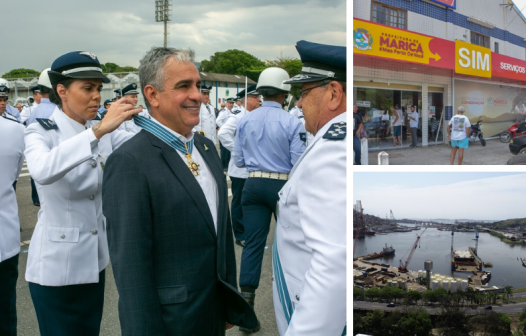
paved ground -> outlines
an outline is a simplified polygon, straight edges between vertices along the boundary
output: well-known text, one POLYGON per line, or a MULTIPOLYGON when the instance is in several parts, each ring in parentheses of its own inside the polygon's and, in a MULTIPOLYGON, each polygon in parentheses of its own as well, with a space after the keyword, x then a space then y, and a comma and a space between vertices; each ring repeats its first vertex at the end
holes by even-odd
MULTIPOLYGON (((22 244, 19 262, 19 278, 17 284, 18 335, 28 336, 39 335, 38 325, 28 286, 24 276, 26 268, 28 244, 36 224, 38 208, 32 204, 30 181, 25 165, 17 184, 17 196, 21 226, 22 230, 21 237, 22 244)), ((255 309, 262 326, 261 330, 255 335, 262 336, 278 335, 273 307, 272 294, 272 261, 271 248, 273 240, 275 224, 273 220, 267 242, 268 248, 265 252, 263 263, 260 287, 257 292, 255 309)), ((106 270, 106 278, 105 301, 101 330, 101 336, 121 335, 118 314, 118 295, 113 276, 111 263, 106 270)), ((248 335, 241 332, 236 327, 227 332, 227 336, 248 335)), ((242 248, 235 245, 237 265, 237 270, 239 273, 239 264, 242 248)))
MULTIPOLYGON (((388 150, 390 165, 450 165, 450 159, 451 147, 447 144, 443 145, 436 145, 424 147, 396 149, 397 150, 388 150)), ((484 148, 479 142, 473 142, 469 144, 469 148, 464 151, 464 165, 505 165, 510 158, 514 156, 509 150, 509 144, 502 143, 499 139, 487 140, 487 144, 484 148)), ((379 151, 374 152, 369 152, 369 165, 377 165, 379 151)), ((458 153, 455 162, 456 165, 458 161, 458 153)))

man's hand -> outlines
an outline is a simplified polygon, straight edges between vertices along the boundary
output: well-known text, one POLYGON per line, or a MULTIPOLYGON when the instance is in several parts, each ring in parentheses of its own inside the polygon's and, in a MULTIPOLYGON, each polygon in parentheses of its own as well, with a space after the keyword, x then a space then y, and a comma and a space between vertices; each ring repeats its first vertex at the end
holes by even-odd
POLYGON ((234 327, 235 325, 227 323, 226 324, 225 330, 228 330, 234 327))
POLYGON ((126 120, 131 120, 132 115, 136 115, 142 111, 142 107, 136 108, 133 105, 131 99, 127 98, 122 98, 117 101, 111 105, 106 114, 104 119, 94 126, 92 128, 95 136, 99 139, 106 134, 112 132, 116 129, 126 120))

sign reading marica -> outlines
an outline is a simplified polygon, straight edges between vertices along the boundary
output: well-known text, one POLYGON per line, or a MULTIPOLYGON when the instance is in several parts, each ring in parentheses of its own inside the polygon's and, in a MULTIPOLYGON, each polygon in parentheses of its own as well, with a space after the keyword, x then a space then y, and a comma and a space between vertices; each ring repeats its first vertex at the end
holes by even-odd
POLYGON ((434 39, 428 36, 379 25, 365 21, 358 20, 354 20, 353 41, 354 53, 363 54, 418 63, 429 64, 430 58, 438 61, 441 57, 437 54, 432 53, 429 48, 429 42, 434 39))
POLYGON ((491 64, 491 50, 487 48, 471 44, 460 40, 455 40, 455 72, 461 74, 490 78, 492 77, 491 64))

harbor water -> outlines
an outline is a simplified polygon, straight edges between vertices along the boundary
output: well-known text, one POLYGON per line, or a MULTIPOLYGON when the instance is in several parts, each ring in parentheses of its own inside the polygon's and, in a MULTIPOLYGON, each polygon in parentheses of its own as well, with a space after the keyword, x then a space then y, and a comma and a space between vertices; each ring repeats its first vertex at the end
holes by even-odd
MULTIPOLYGON (((482 268, 486 271, 491 271, 492 275, 489 286, 505 286, 509 285, 515 288, 526 286, 526 269, 517 258, 526 258, 526 245, 513 245, 503 242, 498 238, 484 232, 479 232, 478 254, 483 262, 489 262, 493 263, 493 268, 482 268)), ((451 271, 451 231, 440 231, 435 228, 428 228, 422 237, 409 265, 408 269, 415 271, 424 270, 424 260, 429 259, 433 260, 433 274, 437 273, 458 278, 468 278, 472 273, 451 271)), ((383 235, 367 236, 363 239, 357 240, 356 257, 376 252, 381 252, 386 243, 396 250, 395 255, 377 259, 370 261, 389 264, 393 266, 400 266, 400 258, 405 262, 417 237, 425 229, 408 232, 394 232, 383 235)), ((455 232, 453 246, 454 250, 463 250, 467 251, 469 246, 475 247, 475 232, 455 232)))

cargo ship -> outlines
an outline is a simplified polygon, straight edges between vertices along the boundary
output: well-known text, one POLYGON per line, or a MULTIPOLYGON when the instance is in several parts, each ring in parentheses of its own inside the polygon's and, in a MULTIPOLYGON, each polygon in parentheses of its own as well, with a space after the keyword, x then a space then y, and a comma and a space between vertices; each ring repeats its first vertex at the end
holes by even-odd
POLYGON ((364 234, 368 236, 373 236, 377 233, 376 232, 371 230, 366 230, 368 231, 364 231, 364 234))
POLYGON ((452 251, 451 270, 454 271, 461 271, 465 269, 465 266, 475 267, 478 270, 482 270, 483 264, 482 260, 475 253, 473 247, 469 247, 468 251, 452 251))
POLYGON ((384 257, 393 255, 395 254, 395 250, 392 246, 388 247, 386 243, 385 246, 382 250, 382 252, 378 253, 375 252, 371 254, 365 256, 361 259, 367 260, 370 260, 384 257))

